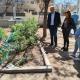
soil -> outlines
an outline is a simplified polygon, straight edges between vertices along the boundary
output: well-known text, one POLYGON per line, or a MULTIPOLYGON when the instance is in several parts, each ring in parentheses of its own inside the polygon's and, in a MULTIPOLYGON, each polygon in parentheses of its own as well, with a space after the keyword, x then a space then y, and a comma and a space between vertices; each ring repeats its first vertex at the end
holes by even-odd
MULTIPOLYGON (((58 47, 55 49, 54 49, 50 47, 49 48, 50 41, 50 37, 49 30, 47 30, 47 36, 44 42, 43 41, 43 45, 48 57, 53 69, 52 68, 52 73, 49 73, 48 75, 41 73, 43 74, 34 74, 36 73, 32 74, 4 74, 4 75, 0 77, 0 80, 80 80, 80 61, 74 61, 70 56, 72 53, 74 49, 74 46, 75 40, 73 36, 71 38, 70 36, 70 41, 69 50, 70 51, 66 52, 61 51, 61 47, 63 47, 63 39, 61 31, 58 31, 58 47)), ((39 37, 42 37, 42 30, 44 29, 39 29, 38 32, 39 37)), ((35 52, 34 53, 36 56, 35 52)), ((32 65, 34 65, 33 63, 32 65)))
MULTIPOLYGON (((38 46, 33 46, 35 47, 30 48, 23 52, 19 52, 21 53, 16 54, 16 56, 10 64, 14 64, 14 65, 19 67, 32 66, 40 66, 44 65, 43 56, 42 58, 41 52, 38 46), (21 65, 18 65, 18 62, 21 61, 22 58, 26 58, 27 59, 23 62, 22 63, 21 65), (25 57, 24 55, 25 53, 25 57)), ((4 28, 6 35, 9 35, 11 30, 10 28, 4 28)), ((2 40, 0 43, 0 47, 2 43, 3 44, 2 40)))
POLYGON ((18 54, 16 56, 13 61, 13 63, 16 63, 14 64, 18 63, 18 60, 21 60, 23 57, 27 59, 23 62, 23 65, 17 65, 19 64, 15 65, 20 67, 33 66, 40 66, 44 65, 43 57, 42 56, 40 50, 38 46, 34 46, 33 48, 27 49, 26 53, 25 51, 18 54))

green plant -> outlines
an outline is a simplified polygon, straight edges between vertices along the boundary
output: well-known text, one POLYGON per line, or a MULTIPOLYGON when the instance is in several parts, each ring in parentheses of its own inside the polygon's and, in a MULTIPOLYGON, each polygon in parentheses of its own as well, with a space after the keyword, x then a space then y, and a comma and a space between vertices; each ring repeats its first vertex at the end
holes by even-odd
MULTIPOLYGON (((37 21, 33 18, 31 19, 30 19, 22 23, 16 24, 10 28, 12 29, 14 36, 13 34, 13 39, 10 41, 14 41, 14 40, 18 43, 19 41, 19 45, 23 45, 23 41, 24 42, 28 45, 28 44, 31 45, 32 45, 37 42, 37 38, 38 39, 36 35, 35 35, 37 31, 38 27, 37 25, 37 21)), ((11 37, 12 39, 12 36, 11 37)))
POLYGON ((22 23, 18 23, 16 24, 11 26, 11 31, 14 32, 18 30, 19 31, 23 28, 23 24, 22 23))
POLYGON ((0 53, 2 56, 2 58, 1 58, 3 61, 7 59, 8 59, 10 53, 14 50, 22 51, 23 50, 29 46, 33 45, 37 42, 38 38, 37 39, 36 33, 38 29, 36 20, 33 18, 31 19, 30 19, 22 23, 20 23, 16 24, 11 27, 12 32, 11 33, 5 41, 0 49, 0 53))
POLYGON ((7 36, 6 35, 5 30, 2 28, 0 28, 0 40, 5 40, 7 36))
POLYGON ((15 50, 17 47, 15 44, 11 43, 4 43, 0 48, 0 55, 2 55, 1 58, 3 60, 9 59, 8 58, 11 52, 15 50))

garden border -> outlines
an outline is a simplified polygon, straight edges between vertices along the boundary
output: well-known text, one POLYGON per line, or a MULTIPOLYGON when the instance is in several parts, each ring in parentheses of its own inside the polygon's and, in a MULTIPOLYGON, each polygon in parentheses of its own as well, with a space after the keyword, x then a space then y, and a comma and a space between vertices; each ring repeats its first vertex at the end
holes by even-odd
POLYGON ((19 68, 9 69, 3 68, 5 69, 0 69, 0 73, 12 74, 17 73, 15 74, 20 73, 48 73, 52 72, 52 67, 49 61, 45 51, 40 42, 39 43, 39 47, 44 61, 45 65, 43 66, 35 66, 37 67, 33 66, 35 67, 31 66, 23 68, 19 68))

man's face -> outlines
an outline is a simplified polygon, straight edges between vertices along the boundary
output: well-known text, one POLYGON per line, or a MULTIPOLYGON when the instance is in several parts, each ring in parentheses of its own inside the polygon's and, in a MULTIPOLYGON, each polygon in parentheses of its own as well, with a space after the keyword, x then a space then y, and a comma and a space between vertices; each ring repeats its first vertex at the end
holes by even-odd
POLYGON ((51 7, 50 10, 53 14, 54 11, 54 7, 51 7))

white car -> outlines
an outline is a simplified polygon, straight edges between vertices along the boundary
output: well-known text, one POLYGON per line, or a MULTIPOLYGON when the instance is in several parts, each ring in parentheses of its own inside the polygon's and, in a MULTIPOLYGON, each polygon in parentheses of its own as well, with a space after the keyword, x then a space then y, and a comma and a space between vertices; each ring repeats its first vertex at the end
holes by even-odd
POLYGON ((20 23, 24 21, 23 18, 19 17, 13 17, 15 18, 11 18, 9 21, 17 23, 20 23))
POLYGON ((21 17, 17 17, 13 19, 17 22, 15 23, 19 23, 23 22, 23 19, 21 17))

